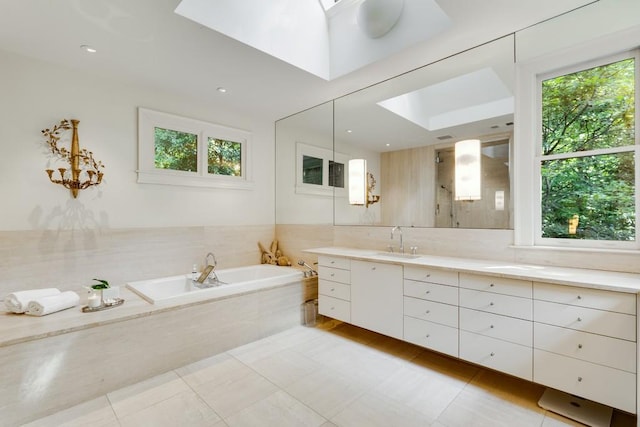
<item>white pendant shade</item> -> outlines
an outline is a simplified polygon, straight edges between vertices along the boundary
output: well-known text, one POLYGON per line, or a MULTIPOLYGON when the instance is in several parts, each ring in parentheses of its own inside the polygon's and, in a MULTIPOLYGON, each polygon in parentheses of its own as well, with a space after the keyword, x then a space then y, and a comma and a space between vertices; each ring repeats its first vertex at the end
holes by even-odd
POLYGON ((481 200, 481 151, 480 140, 475 139, 462 141, 455 143, 455 200, 481 200))

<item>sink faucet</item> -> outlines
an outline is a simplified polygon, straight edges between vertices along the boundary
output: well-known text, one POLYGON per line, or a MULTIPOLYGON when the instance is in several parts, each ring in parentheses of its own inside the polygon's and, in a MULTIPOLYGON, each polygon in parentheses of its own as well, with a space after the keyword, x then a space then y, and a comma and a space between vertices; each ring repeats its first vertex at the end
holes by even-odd
POLYGON ((400 253, 404 253, 403 238, 402 230, 400 226, 395 226, 391 231, 391 235, 390 237, 392 241, 394 238, 394 234, 396 230, 399 232, 400 236, 400 245, 399 247, 400 253))

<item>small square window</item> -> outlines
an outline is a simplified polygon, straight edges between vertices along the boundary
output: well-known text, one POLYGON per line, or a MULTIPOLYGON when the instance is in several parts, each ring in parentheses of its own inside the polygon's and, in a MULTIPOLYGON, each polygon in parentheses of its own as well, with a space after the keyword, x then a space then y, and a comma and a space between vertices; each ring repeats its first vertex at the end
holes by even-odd
POLYGON ((242 172, 242 143, 208 137, 208 174, 232 176, 241 176, 242 172))
POLYGON ((197 171, 197 135, 195 134, 157 127, 154 127, 154 140, 155 154, 154 159, 155 168, 160 169, 166 169, 182 171, 197 171))

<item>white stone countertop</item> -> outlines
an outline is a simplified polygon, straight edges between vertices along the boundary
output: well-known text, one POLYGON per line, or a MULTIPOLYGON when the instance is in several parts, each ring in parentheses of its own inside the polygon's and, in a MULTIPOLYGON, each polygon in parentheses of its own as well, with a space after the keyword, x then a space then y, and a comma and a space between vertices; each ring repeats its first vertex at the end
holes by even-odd
POLYGON ((419 255, 415 258, 400 254, 391 254, 380 251, 339 247, 323 247, 311 249, 304 251, 318 255, 345 257, 353 259, 405 265, 431 267, 450 270, 509 278, 543 282, 561 285, 574 286, 629 293, 640 293, 640 274, 588 269, 513 263, 508 261, 486 260, 428 255, 419 255))

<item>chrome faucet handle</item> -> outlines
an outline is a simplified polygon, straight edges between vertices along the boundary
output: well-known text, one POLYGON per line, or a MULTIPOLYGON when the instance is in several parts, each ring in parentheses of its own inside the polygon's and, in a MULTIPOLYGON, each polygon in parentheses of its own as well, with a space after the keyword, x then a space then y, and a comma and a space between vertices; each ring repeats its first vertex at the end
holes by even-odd
POLYGON ((394 253, 394 249, 393 245, 388 245, 388 249, 390 253, 394 253))
POLYGON ((412 255, 416 255, 417 253, 418 247, 416 246, 411 246, 411 253, 412 255))

